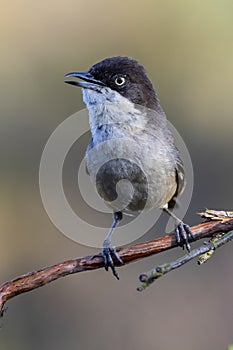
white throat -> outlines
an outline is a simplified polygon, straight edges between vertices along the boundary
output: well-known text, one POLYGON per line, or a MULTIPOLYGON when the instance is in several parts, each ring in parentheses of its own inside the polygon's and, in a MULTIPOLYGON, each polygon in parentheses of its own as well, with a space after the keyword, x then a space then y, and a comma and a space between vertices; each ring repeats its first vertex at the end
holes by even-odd
POLYGON ((105 125, 119 123, 134 125, 141 128, 145 127, 146 120, 142 117, 144 116, 141 111, 137 109, 133 103, 123 96, 117 92, 112 90, 108 87, 104 87, 100 92, 96 91, 87 89, 82 89, 83 96, 83 100, 87 107, 89 112, 89 120, 90 126, 92 133, 100 126, 105 125))

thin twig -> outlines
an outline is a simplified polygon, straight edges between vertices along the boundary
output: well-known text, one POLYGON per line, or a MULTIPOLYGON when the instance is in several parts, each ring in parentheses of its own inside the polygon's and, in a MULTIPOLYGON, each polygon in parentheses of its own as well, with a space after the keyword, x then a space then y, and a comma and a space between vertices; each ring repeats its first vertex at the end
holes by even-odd
POLYGON ((182 266, 193 259, 203 254, 211 252, 210 257, 215 250, 233 239, 233 231, 231 231, 221 236, 221 238, 217 239, 210 240, 209 243, 206 242, 200 247, 191 251, 191 252, 176 260, 172 262, 161 265, 154 268, 147 272, 140 275, 139 279, 143 284, 136 290, 142 291, 150 285, 156 280, 169 272, 182 266))
MULTIPOLYGON (((70 260, 47 267, 37 271, 34 271, 16 278, 3 284, 0 288, 0 316, 2 316, 4 311, 4 306, 7 301, 15 296, 45 285, 61 277, 80 272, 98 269, 104 267, 103 259, 101 254, 93 256, 88 256, 70 260)), ((148 242, 141 243, 126 247, 120 248, 118 252, 125 265, 129 263, 166 250, 174 248, 178 246, 174 234, 167 235, 148 242)), ((191 227, 194 239, 192 240, 198 240, 205 237, 211 237, 215 234, 221 232, 228 232, 233 229, 233 218, 222 218, 218 221, 210 221, 191 227)), ((116 260, 114 262, 116 266, 122 266, 116 260)))

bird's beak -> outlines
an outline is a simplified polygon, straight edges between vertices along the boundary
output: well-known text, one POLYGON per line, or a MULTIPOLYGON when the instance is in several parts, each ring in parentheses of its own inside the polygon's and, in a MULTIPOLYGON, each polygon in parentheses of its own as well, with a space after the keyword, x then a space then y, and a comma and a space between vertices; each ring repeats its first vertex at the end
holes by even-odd
POLYGON ((65 84, 66 83, 77 86, 87 89, 98 90, 105 85, 104 83, 98 80, 94 79, 94 77, 88 72, 70 72, 65 75, 65 77, 69 77, 78 78, 82 80, 83 81, 73 80, 65 80, 65 84))

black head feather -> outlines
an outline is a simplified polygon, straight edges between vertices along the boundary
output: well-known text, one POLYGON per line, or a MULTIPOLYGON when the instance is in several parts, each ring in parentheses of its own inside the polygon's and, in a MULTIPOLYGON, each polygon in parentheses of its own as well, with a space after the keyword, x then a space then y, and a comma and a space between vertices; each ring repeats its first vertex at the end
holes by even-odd
POLYGON ((90 68, 89 72, 91 76, 95 79, 102 82, 107 86, 113 90, 115 90, 135 104, 156 110, 161 111, 157 95, 154 89, 151 81, 148 76, 144 67, 135 60, 126 56, 116 56, 114 57, 107 58, 97 63, 90 68), (116 84, 116 79, 124 77, 124 82, 121 86, 116 84))

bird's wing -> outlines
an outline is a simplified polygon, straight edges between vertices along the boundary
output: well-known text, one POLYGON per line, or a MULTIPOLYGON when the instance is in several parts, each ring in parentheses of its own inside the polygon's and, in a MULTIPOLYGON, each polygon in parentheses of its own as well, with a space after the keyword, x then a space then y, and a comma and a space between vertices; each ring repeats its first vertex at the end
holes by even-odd
POLYGON ((175 170, 176 174, 176 180, 177 186, 176 191, 171 200, 169 201, 168 206, 169 209, 173 209, 177 203, 177 197, 182 194, 183 191, 185 187, 186 183, 185 179, 185 175, 183 163, 180 158, 177 161, 175 170))

